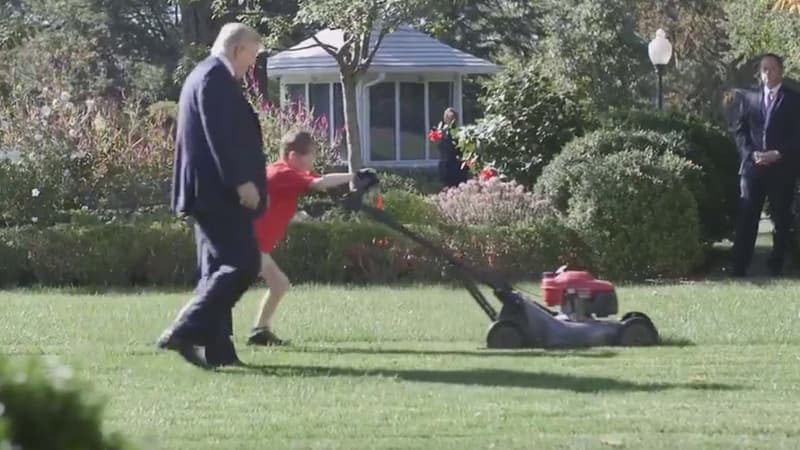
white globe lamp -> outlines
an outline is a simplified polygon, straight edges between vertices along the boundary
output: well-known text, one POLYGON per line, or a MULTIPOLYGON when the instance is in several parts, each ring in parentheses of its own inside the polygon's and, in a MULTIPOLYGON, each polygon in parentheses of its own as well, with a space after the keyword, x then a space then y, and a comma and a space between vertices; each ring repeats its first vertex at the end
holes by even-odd
POLYGON ((657 94, 659 110, 663 109, 663 73, 665 68, 670 61, 672 56, 672 45, 666 37, 666 32, 662 29, 657 29, 655 38, 648 44, 648 52, 651 63, 655 66, 658 79, 658 90, 657 94))

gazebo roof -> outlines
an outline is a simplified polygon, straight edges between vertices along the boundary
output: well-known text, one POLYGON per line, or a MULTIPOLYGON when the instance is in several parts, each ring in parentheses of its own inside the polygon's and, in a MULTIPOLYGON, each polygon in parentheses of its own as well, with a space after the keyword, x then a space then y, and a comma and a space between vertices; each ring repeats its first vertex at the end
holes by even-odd
MULTIPOLYGON (((429 73, 490 74, 498 72, 498 68, 495 64, 449 46, 431 37, 408 26, 401 26, 395 31, 385 36, 367 72, 404 73, 429 73)), ((288 49, 268 58, 268 76, 276 77, 294 74, 338 74, 338 66, 334 58, 319 46, 314 46, 315 42, 313 38, 309 38, 288 49)), ((324 29, 315 35, 323 43, 339 48, 343 42, 343 33, 339 30, 324 29)), ((373 46, 377 37, 373 35, 371 42, 373 46)))

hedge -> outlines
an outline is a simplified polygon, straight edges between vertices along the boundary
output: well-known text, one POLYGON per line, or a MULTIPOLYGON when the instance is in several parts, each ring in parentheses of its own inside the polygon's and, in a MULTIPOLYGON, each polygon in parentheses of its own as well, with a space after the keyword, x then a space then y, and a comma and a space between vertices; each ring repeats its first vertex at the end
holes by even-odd
MULTIPOLYGON (((599 177, 594 167, 609 155, 632 151, 644 151, 659 154, 672 154, 689 160, 685 157, 691 146, 682 133, 673 132, 665 133, 653 131, 611 128, 596 130, 572 141, 545 168, 534 189, 535 193, 542 196, 560 211, 566 212, 578 186, 586 177, 599 177)), ((713 244, 728 233, 723 231, 727 226, 720 223, 720 202, 718 198, 710 196, 707 178, 704 171, 694 171, 681 179, 694 196, 700 216, 702 242, 713 244)), ((635 191, 628 195, 637 195, 635 191)), ((607 173, 603 177, 607 177, 611 174, 607 173)))
POLYGON ((630 109, 612 111, 602 119, 604 128, 616 127, 631 130, 648 130, 663 133, 679 132, 684 136, 689 145, 682 155, 703 168, 703 178, 704 198, 699 198, 701 221, 709 240, 716 241, 733 237, 739 190, 738 181, 738 154, 735 141, 731 133, 712 124, 700 117, 676 111, 666 111, 630 109))
POLYGON ((652 151, 626 151, 596 158, 590 173, 580 178, 569 204, 568 224, 588 247, 592 267, 611 278, 641 279, 651 277, 681 277, 698 268, 702 262, 703 252, 696 200, 687 186, 686 178, 698 168, 681 157, 670 153, 658 154, 652 151))
MULTIPOLYGON (((24 285, 159 286, 192 285, 195 279, 195 246, 191 228, 186 222, 160 219, 113 223, 60 224, 49 227, 26 226, 0 229, 0 286, 24 285)), ((382 225, 366 220, 313 221, 292 223, 284 242, 276 250, 274 256, 294 282, 351 283, 442 281, 444 261, 382 225)), ((493 268, 510 277, 529 279, 566 261, 580 262, 580 247, 561 221, 552 218, 524 228, 503 227, 435 228, 419 225, 408 226, 474 263, 493 268)))

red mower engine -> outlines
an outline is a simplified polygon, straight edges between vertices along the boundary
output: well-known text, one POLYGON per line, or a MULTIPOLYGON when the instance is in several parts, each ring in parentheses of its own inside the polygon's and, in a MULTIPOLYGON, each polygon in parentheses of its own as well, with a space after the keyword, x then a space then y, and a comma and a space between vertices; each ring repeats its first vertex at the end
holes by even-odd
POLYGON ((562 268, 557 272, 547 272, 543 274, 541 285, 545 303, 550 307, 560 306, 561 312, 566 315, 572 320, 583 320, 595 317, 608 317, 618 313, 618 302, 614 286, 609 282, 595 279, 589 272, 581 271, 567 271, 562 268))

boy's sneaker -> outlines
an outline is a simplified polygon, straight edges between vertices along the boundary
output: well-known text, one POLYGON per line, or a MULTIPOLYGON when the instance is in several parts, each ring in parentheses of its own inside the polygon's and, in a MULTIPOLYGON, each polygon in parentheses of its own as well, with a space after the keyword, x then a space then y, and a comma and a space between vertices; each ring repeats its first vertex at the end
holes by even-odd
POLYGON ((288 341, 285 341, 279 338, 268 328, 253 328, 247 342, 248 345, 269 346, 281 346, 288 345, 288 341))

